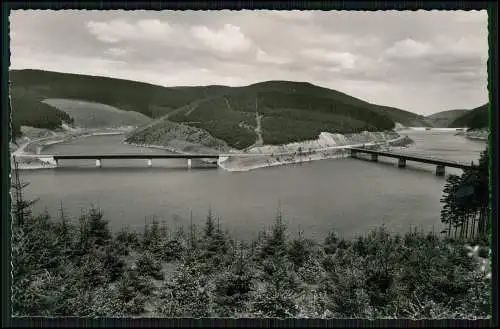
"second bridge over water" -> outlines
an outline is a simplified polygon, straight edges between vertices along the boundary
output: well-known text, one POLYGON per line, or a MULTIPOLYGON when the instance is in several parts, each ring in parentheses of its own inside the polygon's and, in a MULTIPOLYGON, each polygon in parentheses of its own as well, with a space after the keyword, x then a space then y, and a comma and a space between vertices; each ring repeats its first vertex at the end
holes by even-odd
POLYGON ((436 165, 436 176, 445 176, 445 167, 457 168, 462 170, 476 168, 472 163, 468 164, 466 163, 460 162, 429 157, 422 155, 414 155, 410 154, 398 153, 386 151, 375 150, 363 148, 350 148, 350 156, 353 158, 357 158, 358 154, 367 154, 370 156, 370 160, 376 162, 379 156, 394 158, 398 159, 398 168, 405 168, 407 161, 410 161, 436 165))

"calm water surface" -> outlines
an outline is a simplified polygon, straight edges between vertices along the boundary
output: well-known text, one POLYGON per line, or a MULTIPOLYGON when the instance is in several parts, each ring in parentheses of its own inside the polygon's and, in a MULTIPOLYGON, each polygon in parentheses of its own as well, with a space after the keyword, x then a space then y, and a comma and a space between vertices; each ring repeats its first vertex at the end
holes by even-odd
MULTIPOLYGON (((333 228, 346 237, 364 233, 383 223, 394 231, 406 232, 412 225, 428 230, 440 230, 440 199, 445 179, 434 175, 435 166, 409 163, 407 169, 396 169, 395 159, 382 159, 377 163, 353 159, 325 160, 304 164, 262 169, 247 172, 231 173, 220 169, 194 168, 189 171, 185 168, 185 160, 154 160, 153 168, 146 168, 146 160, 105 160, 101 169, 95 167, 95 161, 62 161, 63 168, 22 172, 23 180, 31 182, 26 192, 29 198, 38 197, 35 212, 46 210, 55 215, 62 201, 66 211, 76 216, 91 205, 97 205, 102 209, 113 230, 127 225, 132 228, 142 229, 146 218, 156 217, 173 225, 188 224, 192 213, 194 223, 202 223, 210 207, 221 219, 221 223, 237 237, 247 239, 256 235, 259 230, 270 226, 280 204, 291 234, 295 234, 300 228, 307 236, 321 239, 333 228)), ((408 131, 400 132, 410 137, 417 143, 401 152, 417 153, 440 158, 467 162, 476 161, 486 143, 468 140, 451 132, 425 131, 408 131)), ((165 151, 135 147, 121 144, 122 136, 96 136, 53 146, 43 151, 48 154, 111 153, 161 153, 165 151)), ((461 171, 447 168, 447 173, 460 173, 461 171)))

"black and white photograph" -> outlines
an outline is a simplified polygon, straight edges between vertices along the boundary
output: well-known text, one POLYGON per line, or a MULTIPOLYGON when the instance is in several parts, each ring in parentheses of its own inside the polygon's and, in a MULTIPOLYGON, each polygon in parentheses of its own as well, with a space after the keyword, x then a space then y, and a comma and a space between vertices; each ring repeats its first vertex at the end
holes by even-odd
POLYGON ((348 11, 336 10, 24 10, 10 10, 9 20, 8 105, 10 111, 11 275, 11 304, 13 317, 329 319, 492 319, 492 221, 490 187, 490 101, 488 87, 488 12, 484 10, 348 11))

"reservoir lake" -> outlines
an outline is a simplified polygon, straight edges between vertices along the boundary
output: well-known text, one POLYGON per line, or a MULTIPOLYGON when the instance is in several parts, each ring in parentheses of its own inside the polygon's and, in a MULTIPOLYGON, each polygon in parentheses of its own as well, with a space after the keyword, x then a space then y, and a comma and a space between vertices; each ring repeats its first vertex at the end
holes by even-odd
MULTIPOLYGON (((390 230, 405 233, 412 227, 437 231, 441 231, 440 216, 442 192, 446 178, 435 176, 435 166, 409 162, 406 169, 397 169, 397 159, 379 157, 378 163, 349 158, 325 160, 242 172, 228 172, 221 169, 199 168, 193 159, 193 169, 188 170, 185 159, 153 160, 153 168, 147 168, 147 160, 103 160, 103 168, 96 168, 94 160, 68 160, 60 162, 61 168, 21 171, 22 180, 31 183, 25 190, 26 197, 39 199, 34 206, 35 214, 47 210, 53 216, 58 216, 61 201, 66 211, 75 221, 82 211, 93 205, 101 209, 112 230, 117 230, 125 226, 142 231, 145 222, 155 218, 172 226, 188 225, 192 216, 193 223, 203 224, 210 207, 215 215, 220 216, 220 222, 235 238, 248 239, 255 237, 260 230, 270 228, 280 206, 290 234, 295 235, 301 230, 309 238, 322 239, 332 230, 347 238, 366 233, 375 227, 385 224, 390 230)), ((405 130, 398 133, 411 137, 416 143, 395 152, 405 152, 470 163, 477 162, 487 142, 469 140, 453 131, 437 130, 405 130)), ((47 147, 42 154, 97 154, 166 153, 162 150, 123 145, 121 135, 93 136, 47 147)), ((460 174, 461 170, 446 167, 446 174, 460 174)))

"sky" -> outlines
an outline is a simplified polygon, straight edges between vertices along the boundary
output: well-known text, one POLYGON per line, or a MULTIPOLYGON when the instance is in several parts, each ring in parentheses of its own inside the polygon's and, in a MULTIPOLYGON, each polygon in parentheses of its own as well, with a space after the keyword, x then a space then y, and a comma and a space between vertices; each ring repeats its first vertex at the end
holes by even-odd
POLYGON ((375 12, 351 11, 228 11, 90 11, 68 10, 55 11, 17 10, 10 14, 11 69, 35 69, 112 77, 146 82, 164 86, 182 86, 217 85, 240 86, 271 80, 301 81, 341 91, 355 97, 377 104, 395 107, 425 115, 445 110, 474 108, 488 102, 487 80, 488 36, 486 11, 379 11, 375 12))

